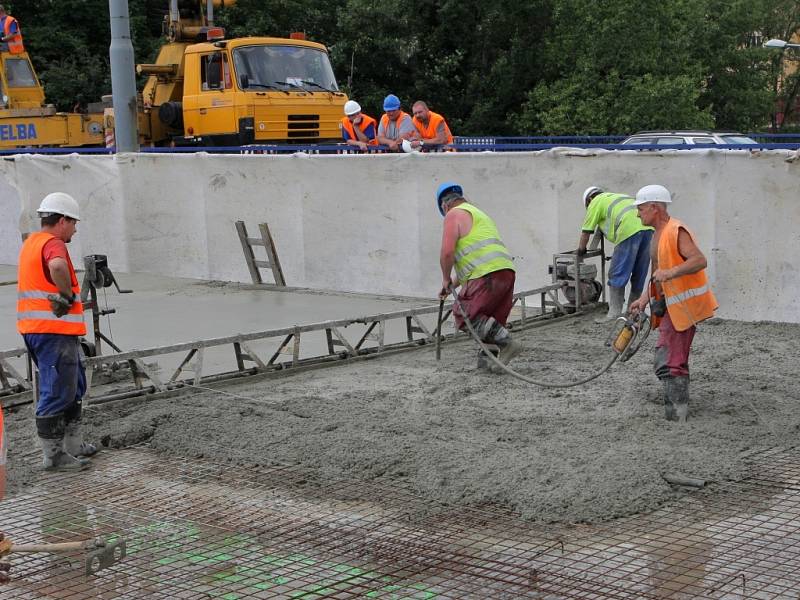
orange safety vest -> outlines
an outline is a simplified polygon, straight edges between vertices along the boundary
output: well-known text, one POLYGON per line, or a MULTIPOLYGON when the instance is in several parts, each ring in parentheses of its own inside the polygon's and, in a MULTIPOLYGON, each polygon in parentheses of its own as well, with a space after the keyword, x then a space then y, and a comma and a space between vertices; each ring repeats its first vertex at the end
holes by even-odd
POLYGON ((11 38, 7 42, 10 54, 18 54, 24 52, 24 49, 21 32, 20 28, 15 18, 10 15, 7 15, 4 24, 4 37, 10 35, 11 35, 11 25, 17 23, 17 33, 11 38))
POLYGON ((413 123, 422 138, 427 139, 435 138, 440 124, 444 124, 444 126, 447 137, 446 144, 453 144, 453 137, 445 120, 440 114, 430 111, 428 126, 426 127, 421 120, 416 117, 412 118, 413 123))
MULTIPOLYGON (((381 119, 380 123, 383 127, 385 132, 386 130, 387 132, 390 121, 388 114, 384 113, 381 119)), ((403 111, 399 111, 399 115, 395 121, 399 134, 399 126, 403 119, 409 115, 403 111)))
MULTIPOLYGON (((368 141, 368 145, 378 145, 377 136, 377 123, 375 119, 362 113, 362 120, 358 127, 363 134, 371 124, 375 129, 376 137, 368 141)), ((347 131, 351 139, 358 140, 358 137, 356 136, 352 122, 346 116, 341 119, 343 129, 347 131)))
MULTIPOLYGON (((19 334, 44 333, 70 335, 86 335, 86 328, 82 303, 78 299, 73 303, 68 313, 59 318, 54 315, 47 296, 51 294, 59 294, 59 288, 54 284, 47 280, 44 271, 42 253, 45 244, 55 236, 41 231, 31 234, 25 241, 19 254, 17 316, 17 327, 19 334)), ((68 255, 67 257, 73 294, 80 295, 80 288, 75 271, 68 255)))
MULTIPOLYGON (((681 276, 661 283, 666 300, 668 313, 676 331, 684 331, 696 324, 713 316, 714 312, 718 307, 716 299, 708 284, 705 268, 695 273, 681 276)), ((669 269, 682 264, 686 260, 679 254, 678 239, 679 229, 683 228, 694 241, 694 236, 681 222, 671 217, 660 235, 657 252, 659 269, 669 269)))

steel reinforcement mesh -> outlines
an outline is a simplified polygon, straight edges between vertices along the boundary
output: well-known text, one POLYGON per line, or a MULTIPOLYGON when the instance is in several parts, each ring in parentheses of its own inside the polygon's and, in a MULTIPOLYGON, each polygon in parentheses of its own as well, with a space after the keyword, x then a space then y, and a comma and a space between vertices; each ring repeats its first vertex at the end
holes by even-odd
POLYGON ((654 512, 598 525, 559 527, 531 524, 495 507, 455 508, 432 506, 406 489, 355 482, 320 485, 308 480, 300 468, 238 468, 196 459, 165 458, 145 448, 103 452, 89 471, 72 474, 44 474, 28 492, 0 502, 0 528, 16 543, 46 543, 89 539, 99 536, 127 541, 127 557, 94 575, 84 575, 84 555, 12 554, 11 582, 0 588, 3 599, 245 599, 288 598, 315 600, 324 598, 447 599, 478 598, 682 599, 686 598, 761 599, 800 598, 800 452, 794 449, 773 450, 752 457, 758 477, 709 487, 654 512))

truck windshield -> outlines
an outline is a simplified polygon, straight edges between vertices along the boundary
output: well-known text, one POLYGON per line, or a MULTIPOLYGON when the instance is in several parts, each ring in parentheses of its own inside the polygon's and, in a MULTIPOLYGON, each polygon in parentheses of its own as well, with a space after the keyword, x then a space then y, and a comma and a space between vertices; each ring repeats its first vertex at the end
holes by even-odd
POLYGON ((261 88, 273 88, 277 86, 288 89, 301 89, 312 92, 329 91, 338 92, 338 87, 327 54, 314 48, 288 45, 256 45, 240 47, 233 50, 233 56, 236 79, 244 89, 251 86, 261 88))

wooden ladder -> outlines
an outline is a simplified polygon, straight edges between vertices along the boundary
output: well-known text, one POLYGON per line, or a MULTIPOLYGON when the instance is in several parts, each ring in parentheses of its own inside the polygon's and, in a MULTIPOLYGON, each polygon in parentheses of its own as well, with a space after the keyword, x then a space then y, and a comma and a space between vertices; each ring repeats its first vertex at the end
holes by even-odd
POLYGON ((254 284, 263 284, 260 268, 268 268, 272 270, 275 285, 282 287, 286 286, 285 280, 273 239, 269 230, 267 223, 259 223, 261 238, 252 238, 248 236, 244 221, 236 221, 236 228, 243 250, 247 266, 254 284), (262 246, 266 249, 267 260, 258 260, 255 256, 253 246, 262 246))

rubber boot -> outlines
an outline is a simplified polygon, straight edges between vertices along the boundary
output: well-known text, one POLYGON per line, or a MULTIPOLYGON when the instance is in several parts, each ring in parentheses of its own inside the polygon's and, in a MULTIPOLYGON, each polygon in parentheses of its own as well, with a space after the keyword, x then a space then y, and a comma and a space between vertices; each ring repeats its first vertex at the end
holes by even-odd
MULTIPOLYGON (((484 369, 488 369, 494 365, 494 362, 489 359, 483 350, 479 350, 478 355, 477 363, 477 367, 479 370, 484 369)), ((498 355, 498 351, 490 349, 490 351, 495 357, 498 355)))
POLYGON ((608 286, 608 305, 609 309, 606 316, 595 319, 595 323, 599 324, 606 323, 622 316, 625 292, 625 288, 623 288, 608 286))
POLYGON ((97 453, 97 447, 93 444, 84 441, 81 431, 81 422, 73 422, 65 425, 64 450, 71 455, 77 457, 91 457, 97 453))
POLYGON ((36 418, 37 431, 43 451, 43 469, 51 471, 79 471, 89 467, 91 463, 86 459, 79 459, 64 451, 64 435, 65 427, 63 415, 40 417, 36 418))
POLYGON ((669 378, 668 390, 668 394, 674 407, 676 420, 681 423, 685 423, 688 417, 689 409, 689 376, 679 376, 669 378))
MULTIPOLYGON (((491 333, 490 341, 499 347, 498 360, 506 366, 510 361, 524 350, 524 347, 513 339, 509 331, 499 323, 495 323, 491 333)), ((494 363, 490 366, 490 370, 495 373, 501 373, 505 371, 494 363)))
POLYGON ((664 388, 664 397, 665 419, 669 421, 676 421, 677 419, 676 408, 673 402, 670 390, 671 390, 671 383, 672 377, 666 377, 661 380, 664 388))
POLYGON ((64 450, 69 454, 76 457, 91 457, 97 453, 97 447, 93 444, 84 441, 81 430, 82 412, 82 407, 80 403, 76 403, 75 405, 66 411, 64 417, 65 423, 64 446, 64 450))

